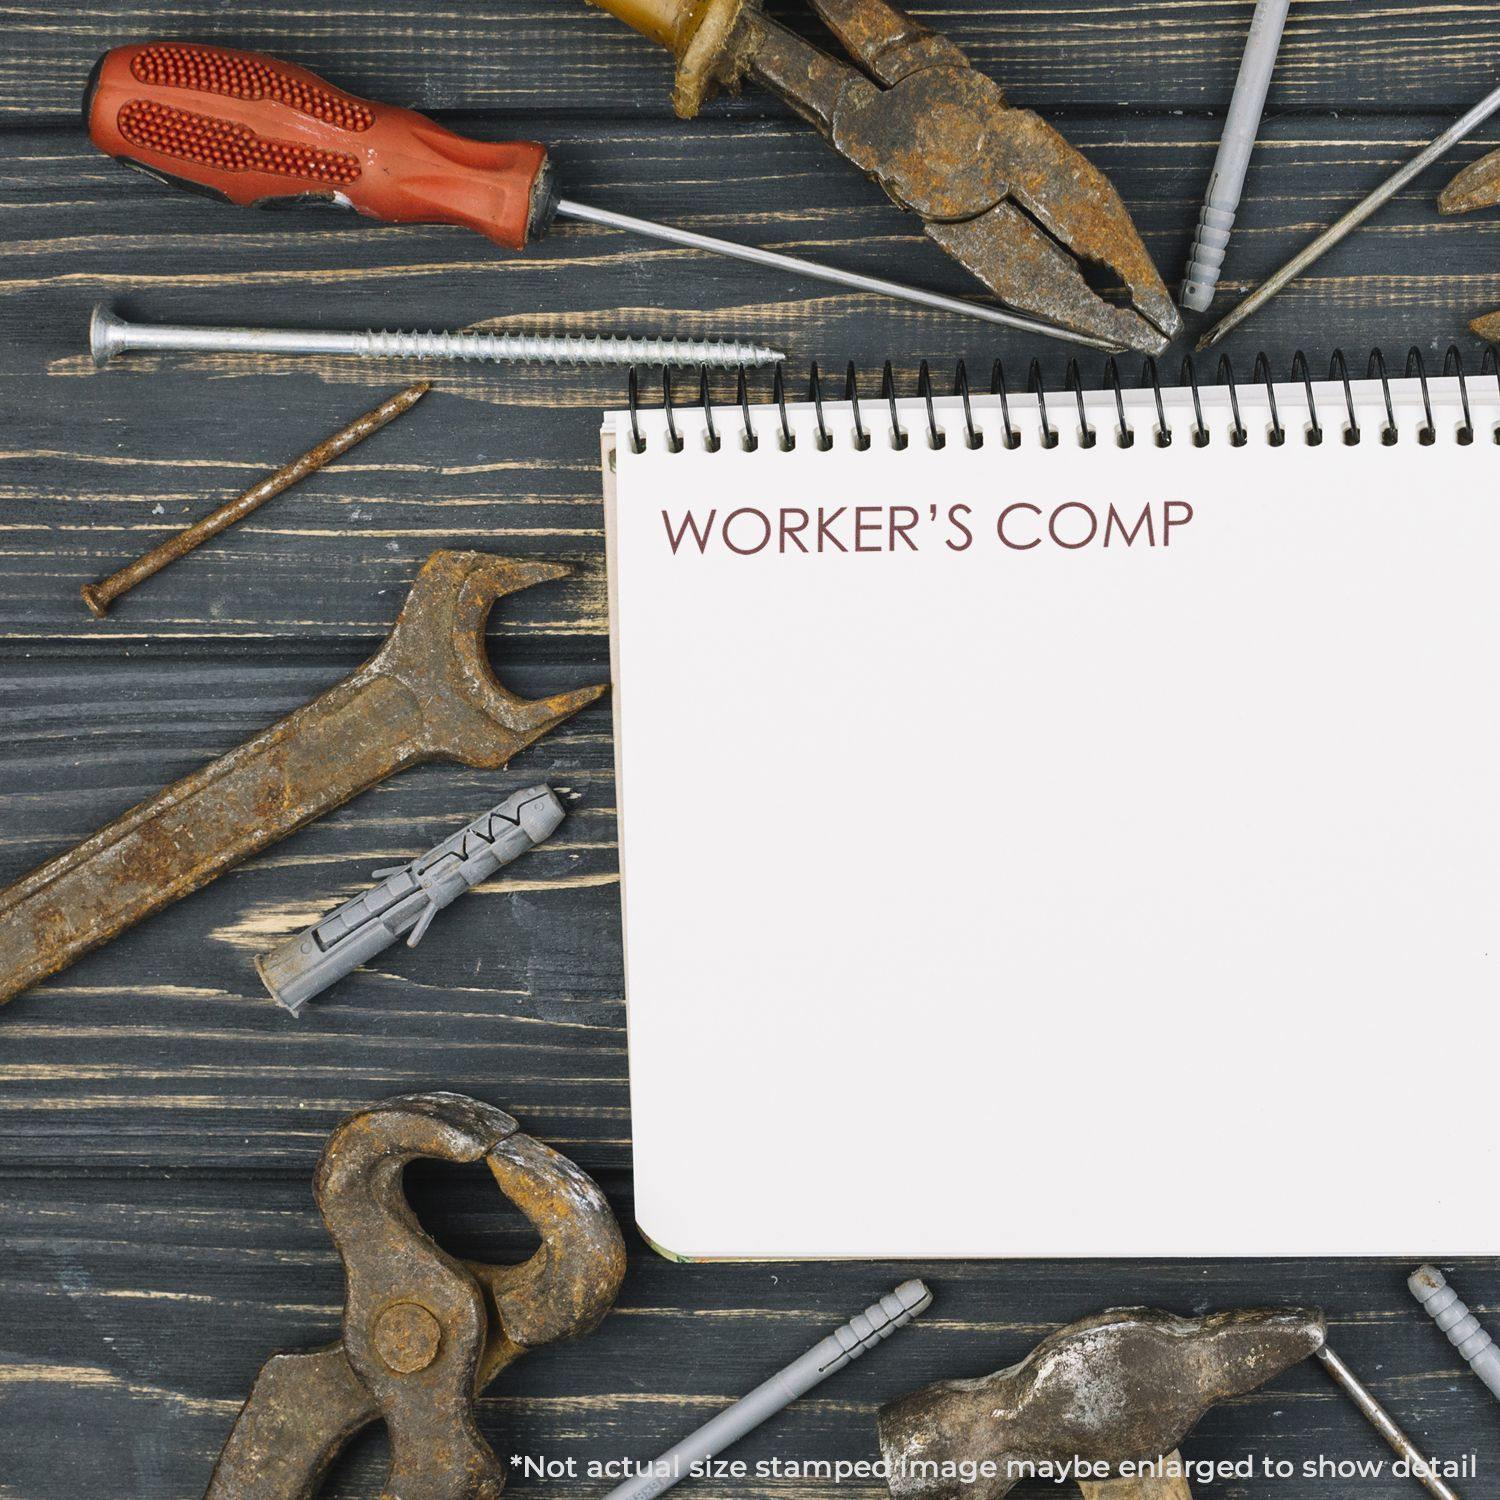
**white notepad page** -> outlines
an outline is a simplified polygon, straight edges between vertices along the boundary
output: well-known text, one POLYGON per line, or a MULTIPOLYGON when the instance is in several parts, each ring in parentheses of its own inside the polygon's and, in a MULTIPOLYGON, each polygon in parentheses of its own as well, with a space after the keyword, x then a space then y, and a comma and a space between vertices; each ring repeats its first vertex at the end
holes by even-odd
POLYGON ((1048 396, 1049 450, 1034 397, 1009 398, 1020 446, 1007 450, 998 401, 974 397, 975 449, 957 401, 936 403, 946 446, 931 447, 924 404, 900 403, 907 447, 893 448, 887 404, 861 404, 870 449, 857 451, 850 408, 814 409, 789 407, 795 449, 783 452, 776 407, 751 408, 759 449, 744 452, 737 407, 714 410, 721 450, 707 451, 702 411, 678 409, 676 453, 661 410, 640 411, 641 453, 624 413, 606 419, 611 582, 637 1221, 656 1246, 677 1257, 1457 1255, 1500 1251, 1494 1087, 1500 967, 1500 453, 1495 380, 1469 382, 1475 441, 1461 445, 1457 382, 1432 380, 1433 443, 1417 382, 1391 382, 1399 439, 1388 447, 1380 383, 1354 385, 1362 442, 1349 447, 1343 387, 1313 387, 1325 439, 1310 446, 1304 387, 1276 387, 1285 443, 1272 445, 1265 388, 1241 384, 1242 447, 1224 390, 1202 390, 1207 446, 1195 446, 1192 397, 1165 393, 1172 444, 1158 447, 1152 392, 1125 393, 1134 446, 1119 446, 1114 394, 1087 397, 1096 445, 1083 447, 1072 393, 1048 396))

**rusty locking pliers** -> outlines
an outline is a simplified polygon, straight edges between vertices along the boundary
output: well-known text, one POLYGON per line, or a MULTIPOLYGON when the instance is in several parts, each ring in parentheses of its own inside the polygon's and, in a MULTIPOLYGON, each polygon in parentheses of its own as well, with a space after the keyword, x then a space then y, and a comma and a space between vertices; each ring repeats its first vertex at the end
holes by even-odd
POLYGON ((401 1097, 348 1117, 331 1135, 317 1169, 314 1194, 345 1267, 347 1287, 342 1339, 316 1352, 275 1355, 266 1363, 217 1463, 205 1500, 312 1500, 328 1468, 353 1434, 379 1418, 388 1426, 391 1456, 384 1500, 496 1500, 505 1485, 506 1468, 477 1430, 475 1398, 499 1372, 530 1349, 591 1331, 611 1309, 625 1269, 625 1250, 616 1220, 595 1184, 570 1161, 523 1133, 510 1115, 462 1095, 437 1093, 401 1097), (421 1156, 459 1163, 484 1160, 503 1192, 541 1235, 541 1248, 524 1264, 501 1267, 454 1261, 422 1231, 403 1196, 404 1166, 421 1156))
POLYGON ((837 151, 875 179, 894 202, 922 217, 927 234, 1010 306, 1124 348, 1159 353, 1182 327, 1179 315, 1117 192, 1106 178, 1036 114, 1007 105, 1000 87, 970 65, 960 48, 884 0, 811 0, 812 6, 866 73, 829 55, 762 14, 759 0, 592 0, 675 53, 679 65, 673 101, 678 114, 690 119, 717 85, 735 88, 746 75, 769 88, 818 129, 837 151), (1127 287, 1136 312, 1107 303, 1090 288, 1073 256, 1113 269, 1127 287))

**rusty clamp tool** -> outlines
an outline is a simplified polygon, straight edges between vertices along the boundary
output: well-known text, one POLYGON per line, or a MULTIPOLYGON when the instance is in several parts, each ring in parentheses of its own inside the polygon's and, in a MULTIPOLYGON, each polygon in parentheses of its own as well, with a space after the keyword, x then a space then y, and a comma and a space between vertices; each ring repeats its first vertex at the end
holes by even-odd
POLYGON ((274 1355, 264 1366, 216 1465, 205 1500, 309 1500, 348 1439, 378 1418, 386 1421, 392 1451, 385 1500, 496 1500, 505 1486, 506 1468, 477 1430, 476 1397, 502 1370, 529 1350, 593 1330, 614 1303, 625 1267, 625 1249, 616 1220, 595 1184, 571 1162, 522 1132, 509 1114, 461 1095, 439 1093, 398 1098, 349 1117, 336 1128, 323 1153, 315 1178, 316 1201, 345 1266, 347 1289, 341 1340, 314 1352, 274 1355), (402 1193, 402 1169, 419 1156, 459 1163, 484 1161, 507 1198, 519 1208, 541 1237, 541 1248, 524 1264, 501 1267, 453 1260, 420 1229, 402 1193))
POLYGON ((567 567, 478 553, 439 551, 423 567, 389 639, 365 665, 318 698, 231 752, 179 781, 0 893, 0 1004, 141 920, 207 883, 239 862, 406 767, 438 759, 494 770, 607 691, 598 685, 529 702, 521 699, 494 678, 484 641, 491 608, 499 598, 566 574, 567 567))
POLYGON ((773 91, 815 127, 839 153, 875 179, 895 203, 920 215, 928 235, 1011 307, 1118 347, 1159 354, 1180 330, 1182 321, 1125 207, 1108 179, 1036 114, 1007 105, 1001 87, 973 68, 958 47, 885 0, 811 0, 811 5, 865 72, 831 56, 764 15, 757 0, 592 0, 671 51, 679 62, 673 101, 678 115, 691 119, 716 86, 734 88, 747 76, 773 91), (1123 280, 1136 311, 1113 306, 1092 290, 1073 257, 1107 266, 1123 280))

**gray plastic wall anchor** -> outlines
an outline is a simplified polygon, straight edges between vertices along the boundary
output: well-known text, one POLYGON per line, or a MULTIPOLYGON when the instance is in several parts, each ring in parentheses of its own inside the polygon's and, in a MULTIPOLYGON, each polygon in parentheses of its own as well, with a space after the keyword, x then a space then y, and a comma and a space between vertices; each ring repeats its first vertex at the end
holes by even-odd
POLYGON ((565 819, 565 807, 550 788, 542 784, 511 797, 420 858, 405 865, 375 871, 374 878, 382 883, 338 908, 314 926, 255 960, 257 971, 272 996, 284 1007, 299 1017, 309 1000, 404 937, 415 948, 439 911, 550 836, 565 819))
POLYGON ((1205 312, 1212 302, 1236 214, 1277 57, 1290 0, 1257 0, 1243 57, 1179 295, 1182 306, 1194 312, 1205 312))
POLYGON ((932 1303, 932 1293, 921 1280, 906 1281, 818 1343, 815 1347, 667 1451, 642 1472, 609 1492, 603 1500, 652 1500, 690 1476, 693 1466, 715 1457, 790 1404, 912 1321, 932 1303))
POLYGON ((1500 1348, 1448 1284, 1441 1271, 1429 1264, 1421 1267, 1408 1278, 1408 1286, 1412 1293, 1491 1392, 1500 1400, 1500 1348))

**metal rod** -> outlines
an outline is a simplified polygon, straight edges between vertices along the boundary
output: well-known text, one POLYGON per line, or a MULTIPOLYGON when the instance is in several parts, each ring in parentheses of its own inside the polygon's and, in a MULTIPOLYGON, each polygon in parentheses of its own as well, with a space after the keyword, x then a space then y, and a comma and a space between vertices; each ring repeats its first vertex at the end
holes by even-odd
POLYGON ((1204 335, 1195 347, 1200 351, 1218 342, 1374 213, 1410 181, 1500 108, 1500 87, 1496 88, 1390 177, 1312 241, 1204 335))
POLYGON ((95 308, 91 325, 91 348, 95 364, 102 367, 117 355, 130 352, 237 353, 256 355, 292 355, 351 356, 363 359, 457 360, 599 366, 658 365, 727 367, 772 365, 786 359, 780 350, 738 341, 596 336, 545 336, 460 332, 283 330, 239 327, 213 328, 128 323, 102 307, 95 308))
POLYGON ((564 199, 557 202, 556 213, 562 217, 627 231, 687 248, 697 249, 938 310, 978 319, 1033 334, 1115 353, 1124 346, 1001 309, 858 273, 831 267, 792 256, 590 206, 564 199))
POLYGON ((432 389, 429 382, 419 383, 396 395, 196 523, 181 530, 144 555, 100 582, 83 586, 81 593, 84 603, 96 618, 104 618, 113 602, 154 575, 228 529, 271 500, 344 455, 414 407, 432 389))
POLYGON ((1427 1459, 1338 1355, 1325 1345, 1315 1353, 1334 1380, 1339 1384, 1394 1451, 1412 1466, 1412 1476, 1439 1500, 1459 1500, 1457 1493, 1432 1471, 1427 1459))

